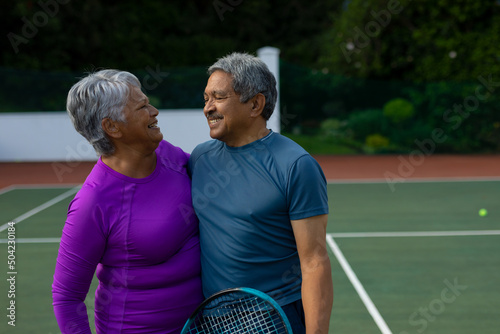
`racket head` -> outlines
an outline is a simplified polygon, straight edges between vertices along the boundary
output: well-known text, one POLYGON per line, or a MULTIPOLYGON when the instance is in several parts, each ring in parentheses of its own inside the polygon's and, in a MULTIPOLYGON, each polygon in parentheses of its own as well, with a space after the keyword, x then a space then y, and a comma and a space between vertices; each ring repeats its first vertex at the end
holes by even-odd
POLYGON ((258 290, 244 287, 228 289, 218 292, 210 297, 200 304, 187 321, 182 330, 181 334, 203 334, 207 333, 216 334, 253 333, 288 334, 292 334, 292 330, 289 322, 284 312, 277 302, 268 295, 258 290))

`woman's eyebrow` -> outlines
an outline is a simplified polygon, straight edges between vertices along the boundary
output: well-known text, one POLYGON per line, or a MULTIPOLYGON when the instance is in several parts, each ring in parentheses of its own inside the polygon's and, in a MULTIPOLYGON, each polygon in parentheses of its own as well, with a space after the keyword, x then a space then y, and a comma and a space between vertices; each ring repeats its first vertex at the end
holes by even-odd
POLYGON ((143 106, 143 105, 148 103, 148 101, 149 101, 147 97, 142 97, 135 101, 135 104, 137 108, 139 108, 143 106))

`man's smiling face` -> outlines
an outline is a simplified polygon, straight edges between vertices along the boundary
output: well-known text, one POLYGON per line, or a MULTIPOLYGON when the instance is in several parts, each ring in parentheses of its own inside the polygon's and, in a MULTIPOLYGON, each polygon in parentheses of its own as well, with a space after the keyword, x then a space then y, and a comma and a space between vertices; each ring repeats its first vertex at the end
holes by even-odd
POLYGON ((204 113, 207 119, 210 130, 210 136, 214 139, 220 140, 231 146, 241 146, 240 143, 245 141, 249 127, 250 115, 253 104, 249 101, 245 103, 240 102, 240 95, 235 92, 232 86, 232 75, 220 70, 216 70, 209 78, 205 89, 204 96, 205 102, 204 113))

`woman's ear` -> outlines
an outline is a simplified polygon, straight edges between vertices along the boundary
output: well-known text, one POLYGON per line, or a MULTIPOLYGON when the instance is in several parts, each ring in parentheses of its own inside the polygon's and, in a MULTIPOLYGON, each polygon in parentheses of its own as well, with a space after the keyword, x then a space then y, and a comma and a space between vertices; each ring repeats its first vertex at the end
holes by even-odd
POLYGON ((109 137, 114 138, 120 138, 122 135, 120 128, 117 122, 112 120, 109 118, 104 118, 101 123, 101 125, 104 131, 109 137))
POLYGON ((251 100, 251 104, 252 108, 251 115, 252 117, 256 117, 261 115, 265 105, 266 100, 264 95, 261 93, 256 94, 251 100))

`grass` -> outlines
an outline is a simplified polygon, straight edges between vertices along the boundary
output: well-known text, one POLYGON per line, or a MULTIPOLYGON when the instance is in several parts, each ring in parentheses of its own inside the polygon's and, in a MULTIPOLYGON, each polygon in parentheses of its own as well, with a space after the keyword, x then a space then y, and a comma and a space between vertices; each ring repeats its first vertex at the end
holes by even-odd
POLYGON ((336 138, 323 136, 319 135, 297 135, 289 133, 281 133, 285 136, 291 139, 305 149, 309 154, 316 155, 341 155, 356 154, 363 153, 362 149, 358 147, 355 143, 351 143, 336 138))

